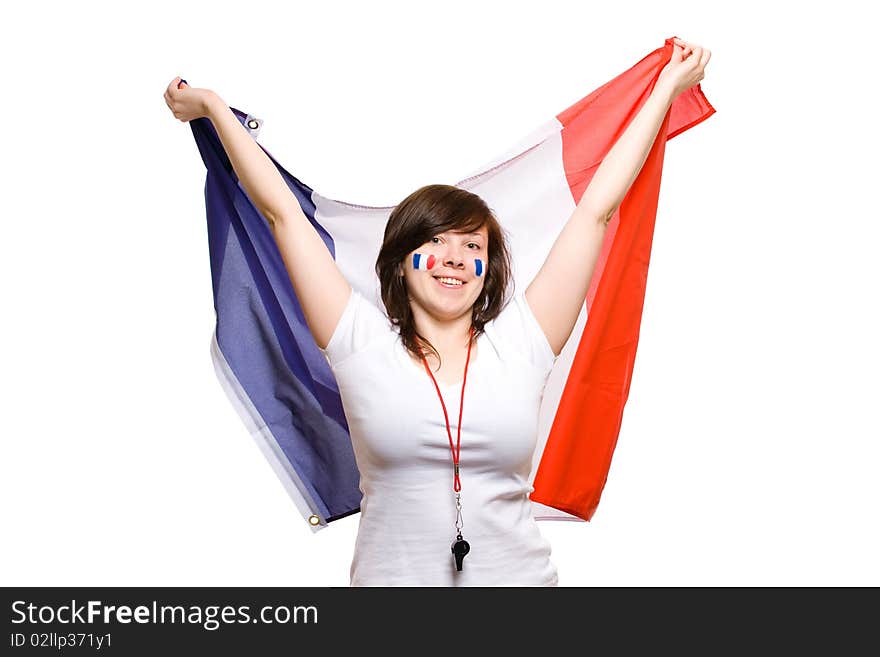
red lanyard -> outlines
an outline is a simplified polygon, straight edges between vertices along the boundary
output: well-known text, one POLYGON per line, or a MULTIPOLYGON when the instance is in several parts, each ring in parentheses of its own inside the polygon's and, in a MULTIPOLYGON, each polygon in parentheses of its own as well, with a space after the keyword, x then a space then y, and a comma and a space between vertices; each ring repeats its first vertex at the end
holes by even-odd
POLYGON ((474 329, 471 325, 467 357, 462 385, 459 420, 457 430, 457 447, 453 445, 447 410, 438 385, 423 353, 422 357, 425 367, 435 386, 443 409, 454 467, 454 488, 456 500, 456 517, 455 526, 457 534, 451 546, 451 551, 454 557, 457 571, 462 571, 464 557, 470 552, 470 544, 462 538, 461 529, 463 525, 461 513, 459 466, 460 443, 464 396, 467 374, 473 341, 474 329))
POLYGON ((447 410, 441 393, 438 385, 423 354, 422 359, 426 369, 434 384, 443 409, 454 466, 454 481, 453 488, 455 492, 459 492, 461 488, 459 473, 460 438, 461 434, 461 422, 463 411, 463 402, 468 368, 473 340, 474 329, 472 325, 470 332, 470 338, 467 357, 462 385, 459 420, 457 430, 457 446, 453 445, 447 410))

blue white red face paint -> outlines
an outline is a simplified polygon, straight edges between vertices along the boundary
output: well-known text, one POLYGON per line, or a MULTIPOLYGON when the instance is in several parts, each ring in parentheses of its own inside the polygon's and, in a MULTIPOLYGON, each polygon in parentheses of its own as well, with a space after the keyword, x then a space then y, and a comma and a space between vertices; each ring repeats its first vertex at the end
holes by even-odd
MULTIPOLYGON (((434 255, 430 254, 414 253, 412 260, 413 269, 423 271, 429 271, 434 268, 438 261, 434 255)), ((485 272, 485 265, 483 259, 474 258, 473 271, 477 277, 483 276, 485 272)))
POLYGON ((427 271, 432 269, 435 265, 437 261, 436 257, 433 255, 429 255, 417 253, 414 253, 413 258, 413 268, 416 270, 427 271))

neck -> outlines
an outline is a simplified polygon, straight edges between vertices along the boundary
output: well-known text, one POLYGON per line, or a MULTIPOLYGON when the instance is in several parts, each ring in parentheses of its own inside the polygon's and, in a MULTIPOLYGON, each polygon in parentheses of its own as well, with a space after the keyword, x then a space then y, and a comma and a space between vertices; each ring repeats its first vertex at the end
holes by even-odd
POLYGON ((427 339, 440 352, 457 350, 461 348, 468 349, 472 320, 470 311, 456 318, 443 320, 433 316, 422 309, 414 306, 413 311, 416 331, 427 339))

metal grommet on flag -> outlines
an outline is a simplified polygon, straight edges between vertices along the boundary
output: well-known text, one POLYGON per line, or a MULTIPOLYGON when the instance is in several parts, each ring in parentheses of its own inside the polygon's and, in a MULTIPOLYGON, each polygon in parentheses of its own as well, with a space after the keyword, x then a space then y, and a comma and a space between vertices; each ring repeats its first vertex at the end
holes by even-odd
POLYGON ((319 525, 321 521, 320 520, 319 516, 313 514, 308 518, 308 523, 309 521, 310 525, 315 526, 319 525))
POLYGON ((254 139, 257 139, 260 129, 263 123, 262 120, 249 114, 245 117, 244 124, 245 127, 254 139))

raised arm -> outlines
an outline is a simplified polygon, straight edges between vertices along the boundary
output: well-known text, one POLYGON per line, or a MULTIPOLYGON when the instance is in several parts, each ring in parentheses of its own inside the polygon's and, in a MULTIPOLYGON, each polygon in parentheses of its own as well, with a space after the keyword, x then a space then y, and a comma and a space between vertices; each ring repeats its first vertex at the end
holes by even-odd
POLYGON ((529 305, 542 328, 554 353, 558 356, 571 334, 585 299, 602 246, 607 225, 644 165, 662 123, 676 96, 699 82, 711 54, 709 50, 676 39, 671 60, 661 72, 650 96, 605 157, 590 181, 574 211, 554 243, 542 267, 526 290, 525 295, 529 305))
POLYGON ((313 338, 320 348, 326 348, 353 291, 320 236, 303 212, 298 201, 267 154, 263 151, 223 100, 211 91, 205 98, 206 115, 212 122, 241 184, 256 207, 268 222, 313 338))

